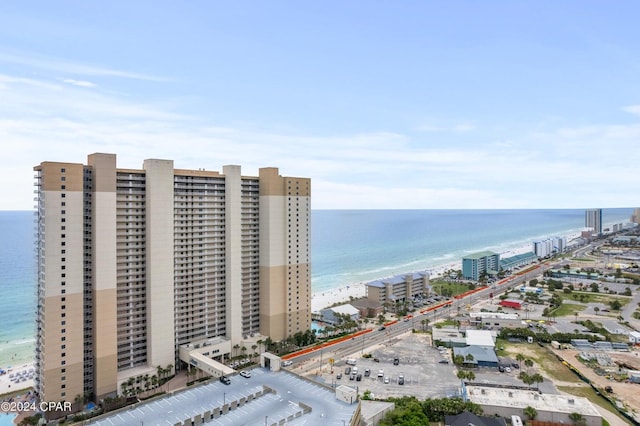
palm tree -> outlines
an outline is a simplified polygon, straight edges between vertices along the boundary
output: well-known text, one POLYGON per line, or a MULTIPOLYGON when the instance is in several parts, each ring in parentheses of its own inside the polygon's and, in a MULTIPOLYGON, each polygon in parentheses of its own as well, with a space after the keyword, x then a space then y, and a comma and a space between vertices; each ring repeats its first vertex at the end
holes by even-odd
POLYGON ((157 372, 158 380, 161 381, 163 377, 164 374, 164 370, 161 366, 157 366, 157 372))
POLYGON ((259 341, 258 339, 256 343, 259 345, 259 351, 261 354, 262 350, 262 346, 264 343, 264 342, 261 338, 259 341))
POLYGON ((253 351, 253 356, 255 360, 256 353, 256 349, 259 347, 255 344, 254 343, 251 347, 253 351))
POLYGON ((127 394, 127 389, 128 383, 126 382, 122 382, 121 385, 122 390, 122 394, 125 395, 127 394))
POLYGON ((577 412, 573 412, 569 414, 569 419, 576 425, 584 425, 586 424, 586 420, 585 420, 583 415, 577 412))
POLYGON ((235 354, 234 356, 237 356, 238 355, 237 352, 240 347, 240 345, 239 344, 235 344, 233 347, 235 354))
POLYGON ((595 306, 597 307, 594 307, 594 310, 596 314, 597 316, 600 310, 599 307, 595 306))
POLYGON ((467 363, 472 363, 473 359, 474 361, 474 356, 470 353, 465 356, 465 361, 467 361, 467 363))
POLYGON ((536 418, 538 413, 537 414, 537 410, 534 407, 528 406, 523 410, 524 415, 528 417, 528 419, 532 420, 536 418))
POLYGON ((531 379, 534 383, 538 384, 544 382, 544 380, 543 376, 538 373, 537 373, 532 376, 531 375, 531 379))
POLYGON ((242 346, 240 349, 242 353, 243 356, 243 358, 247 349, 245 346, 242 346))
POLYGON ((524 363, 527 368, 531 368, 533 365, 534 364, 532 360, 530 359, 526 359, 524 362, 524 363))

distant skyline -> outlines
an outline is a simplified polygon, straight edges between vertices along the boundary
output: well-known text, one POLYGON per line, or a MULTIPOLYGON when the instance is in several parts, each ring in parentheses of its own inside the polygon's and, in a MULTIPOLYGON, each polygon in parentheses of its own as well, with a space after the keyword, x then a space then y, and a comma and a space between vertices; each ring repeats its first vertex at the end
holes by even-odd
POLYGON ((0 210, 33 210, 33 167, 43 161, 86 162, 87 154, 98 152, 117 153, 119 168, 141 168, 144 158, 173 159, 175 168, 221 170, 224 164, 239 164, 244 175, 255 175, 259 167, 278 167, 282 175, 312 178, 312 209, 606 208, 638 206, 637 191, 640 160, 640 25, 640 4, 587 1, 554 2, 466 1, 347 2, 147 1, 126 2, 32 1, 0 3, 0 164, 2 198, 0 210))

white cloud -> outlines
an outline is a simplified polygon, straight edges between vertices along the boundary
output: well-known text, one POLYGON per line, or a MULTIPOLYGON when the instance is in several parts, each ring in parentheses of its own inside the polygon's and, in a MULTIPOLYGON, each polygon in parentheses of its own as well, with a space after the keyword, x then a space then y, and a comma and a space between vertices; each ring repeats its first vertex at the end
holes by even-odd
POLYGON ((69 74, 99 76, 161 82, 169 80, 165 77, 157 76, 134 72, 109 68, 100 65, 76 63, 60 59, 36 54, 32 52, 22 52, 19 54, 13 54, 4 52, 0 52, 0 62, 10 63, 69 74))
POLYGON ((622 108, 623 111, 636 115, 640 116, 640 105, 630 105, 622 108))
POLYGON ((78 80, 72 79, 66 78, 68 79, 63 79, 62 81, 68 84, 81 87, 90 88, 96 87, 96 84, 93 83, 88 81, 78 80))
POLYGON ((460 123, 450 126, 440 126, 428 124, 417 126, 416 130, 420 132, 431 133, 464 133, 476 130, 476 126, 470 123, 460 123))
POLYGON ((86 162, 87 153, 109 152, 118 154, 118 167, 139 168, 145 158, 172 158, 176 168, 202 168, 219 171, 224 164, 240 164, 245 175, 255 175, 260 167, 276 166, 285 175, 312 177, 313 208, 516 208, 606 206, 630 206, 636 202, 628 197, 635 193, 637 169, 640 153, 633 148, 640 133, 640 125, 598 125, 560 128, 545 133, 511 134, 498 141, 474 135, 474 143, 457 143, 455 138, 439 133, 437 142, 426 142, 401 132, 368 132, 322 136, 294 130, 278 131, 245 125, 205 122, 199 117, 180 113, 180 103, 148 104, 111 93, 104 93, 71 83, 60 85, 41 80, 0 75, 3 99, 0 105, 0 136, 4 155, 0 160, 0 170, 5 174, 0 189, 5 194, 0 209, 32 209, 32 167, 43 161, 86 162))

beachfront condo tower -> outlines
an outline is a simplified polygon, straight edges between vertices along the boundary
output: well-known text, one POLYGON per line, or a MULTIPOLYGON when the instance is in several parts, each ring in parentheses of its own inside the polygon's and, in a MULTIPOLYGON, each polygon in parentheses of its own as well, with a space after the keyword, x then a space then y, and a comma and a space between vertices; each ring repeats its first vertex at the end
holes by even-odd
POLYGON ((36 221, 38 282, 36 362, 36 390, 42 401, 71 401, 86 394, 97 400, 123 392, 132 378, 148 377, 192 364, 214 376, 229 372, 225 361, 241 348, 254 348, 267 339, 277 342, 310 328, 310 178, 280 176, 277 168, 261 168, 257 176, 242 176, 240 166, 224 166, 221 171, 175 169, 172 160, 146 159, 141 169, 116 168, 116 154, 90 154, 86 163, 44 162, 35 167, 36 221))
POLYGON ((602 209, 587 209, 585 212, 585 227, 591 229, 594 234, 601 235, 603 230, 602 227, 602 209))
POLYGON ((489 251, 482 251, 465 256, 462 260, 462 271, 464 278, 477 281, 484 275, 490 276, 491 275, 495 275, 499 272, 500 262, 500 254, 489 251))

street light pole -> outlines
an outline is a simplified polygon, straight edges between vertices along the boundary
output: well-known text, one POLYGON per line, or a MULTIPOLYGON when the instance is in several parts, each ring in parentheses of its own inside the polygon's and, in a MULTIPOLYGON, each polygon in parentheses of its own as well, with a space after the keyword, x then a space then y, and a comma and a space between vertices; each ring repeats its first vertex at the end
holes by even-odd
POLYGON ((226 405, 226 392, 223 392, 223 405, 226 405))

